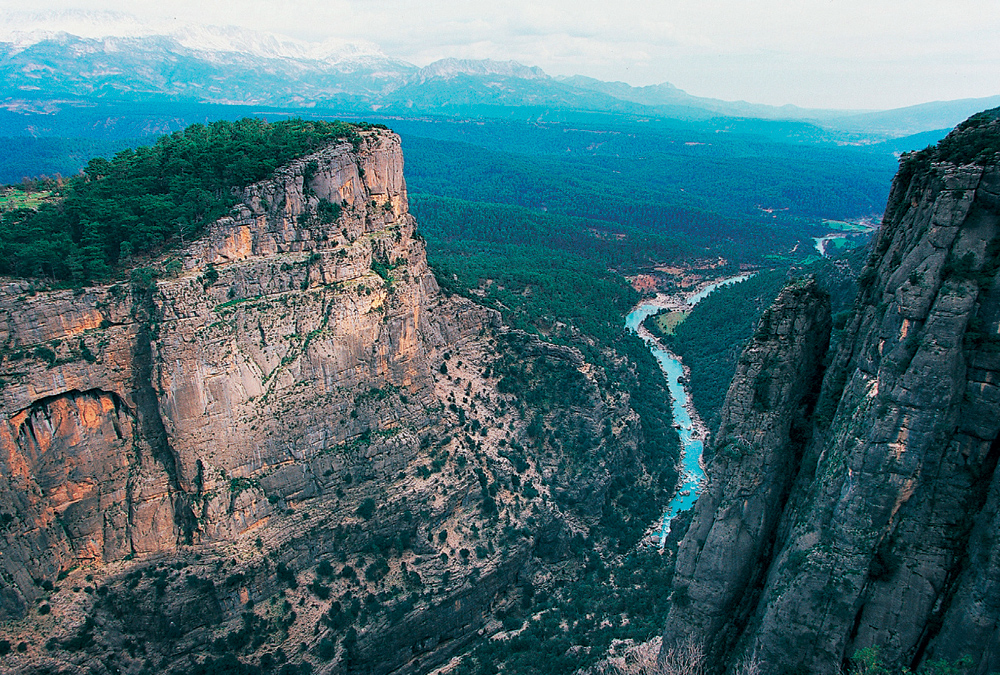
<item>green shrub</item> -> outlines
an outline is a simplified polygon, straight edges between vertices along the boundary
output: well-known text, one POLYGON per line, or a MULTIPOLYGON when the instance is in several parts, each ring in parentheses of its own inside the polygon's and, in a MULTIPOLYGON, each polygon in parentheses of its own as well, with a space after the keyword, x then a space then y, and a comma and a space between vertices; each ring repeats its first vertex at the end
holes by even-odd
POLYGON ((34 349, 33 353, 35 357, 46 362, 50 367, 54 365, 57 359, 56 355, 54 351, 44 346, 39 346, 34 349))
POLYGON ((317 216, 322 224, 330 224, 334 223, 340 218, 342 211, 341 206, 331 202, 324 198, 319 201, 316 211, 317 216))
POLYGON ((329 599, 330 595, 330 588, 322 583, 318 579, 314 579, 308 587, 310 591, 320 599, 323 600, 329 599))
POLYGON ((376 508, 376 504, 372 498, 366 498, 361 504, 356 511, 357 515, 366 520, 370 520, 374 515, 376 508))

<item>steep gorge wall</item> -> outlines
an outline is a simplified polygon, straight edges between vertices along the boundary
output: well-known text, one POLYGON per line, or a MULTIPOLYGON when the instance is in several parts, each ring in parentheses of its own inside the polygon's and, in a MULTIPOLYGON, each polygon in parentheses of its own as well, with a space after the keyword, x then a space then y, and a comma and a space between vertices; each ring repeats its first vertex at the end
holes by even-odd
MULTIPOLYGON (((795 483, 773 532, 773 553, 756 563, 751 576, 761 579, 752 604, 737 621, 736 633, 711 653, 717 663, 732 665, 755 655, 769 672, 836 673, 855 650, 875 645, 887 661, 915 667, 930 658, 972 657, 980 674, 1000 668, 1000 592, 996 538, 1000 475, 996 470, 1000 447, 1000 167, 995 156, 970 165, 943 161, 942 152, 924 153, 903 162, 848 325, 824 379, 807 446, 793 469, 795 483)), ((665 641, 683 634, 676 620, 689 615, 714 615, 729 610, 724 598, 691 596, 691 605, 672 609, 665 641)), ((718 458, 709 469, 710 486, 753 487, 718 458)), ((955 130, 949 143, 958 147, 968 138, 1000 124, 994 115, 975 127, 955 130)), ((753 450, 762 457, 789 453, 794 438, 775 438, 753 450)), ((701 566, 721 565, 738 540, 734 537, 701 566)), ((694 519, 722 520, 726 514, 706 501, 694 519)), ((692 525, 680 549, 698 546, 700 531, 692 525)), ((791 417, 797 404, 790 401, 773 413, 791 417)), ((702 629, 694 637, 713 646, 714 636, 702 629)), ((730 394, 747 384, 734 381, 730 394)))
POLYGON ((755 589, 760 585, 761 563, 766 560, 802 453, 805 437, 804 422, 814 402, 823 356, 828 346, 830 327, 829 299, 813 279, 804 279, 785 287, 765 314, 740 360, 722 411, 708 484, 699 497, 688 532, 678 548, 674 581, 674 601, 665 631, 670 645, 692 639, 705 644, 711 655, 730 651, 756 600, 755 589))
POLYGON ((623 472, 642 475, 638 449, 641 427, 625 392, 607 393, 579 351, 506 330, 494 312, 439 292, 408 211, 399 138, 389 132, 364 132, 359 146, 336 144, 278 170, 274 178, 245 188, 240 205, 196 242, 133 271, 129 282, 75 290, 41 291, 27 281, 6 281, 0 290, 0 582, 0 637, 29 648, 0 657, 0 666, 25 673, 81 668, 93 672, 182 672, 221 648, 248 663, 309 662, 321 672, 423 673, 448 659, 486 630, 501 630, 490 611, 517 601, 546 563, 566 559, 569 541, 599 523, 610 484, 623 472), (536 362, 577 382, 571 407, 553 397, 540 412, 498 389, 491 367, 512 344, 528 377, 536 362), (595 440, 589 454, 572 458, 557 447, 534 456, 527 426, 536 415, 556 417, 595 440))
MULTIPOLYGON (((166 279, 33 295, 27 282, 7 282, 0 298, 0 338, 5 346, 2 443, 5 483, 0 502, 15 506, 6 530, 5 570, 21 591, 75 563, 172 550, 179 545, 230 537, 253 527, 274 513, 273 497, 294 502, 321 490, 324 470, 347 471, 351 463, 366 462, 383 475, 404 465, 416 430, 426 425, 432 385, 425 360, 427 350, 445 342, 442 325, 422 316, 436 289, 407 215, 399 142, 390 135, 368 134, 359 153, 343 143, 307 159, 317 165, 307 186, 302 177, 305 158, 281 170, 274 180, 248 187, 234 216, 212 225, 205 238, 177 254, 166 279), (392 419, 350 418, 355 398, 375 387, 399 387, 413 400, 392 419), (365 430, 392 431, 395 451, 367 458, 322 456, 365 430), (319 222, 314 208, 320 198, 346 207, 336 230, 319 222), (378 259, 401 280, 390 287, 371 269, 378 259), (324 423, 333 410, 341 414, 342 424, 324 423)), ((473 321, 477 330, 487 318, 480 313, 473 321)))

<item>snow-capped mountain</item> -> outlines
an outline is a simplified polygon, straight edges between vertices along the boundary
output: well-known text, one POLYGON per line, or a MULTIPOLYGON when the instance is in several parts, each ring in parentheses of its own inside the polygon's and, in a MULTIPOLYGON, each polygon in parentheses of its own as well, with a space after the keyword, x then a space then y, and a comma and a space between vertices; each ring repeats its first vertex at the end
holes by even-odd
POLYGON ((443 59, 422 67, 389 56, 371 42, 331 39, 316 43, 233 26, 196 25, 175 20, 141 21, 125 13, 74 11, 56 12, 0 11, 0 110, 49 114, 66 106, 111 103, 165 102, 336 109, 340 113, 394 115, 434 113, 495 115, 529 106, 534 116, 549 111, 595 111, 698 120, 720 117, 817 121, 827 127, 854 131, 875 125, 888 137, 950 126, 976 111, 994 104, 991 99, 948 102, 870 116, 725 101, 692 96, 668 83, 643 87, 579 76, 552 78, 540 69, 511 61, 443 59))
POLYGON ((130 15, 117 12, 90 12, 74 10, 61 12, 11 12, 0 14, 0 42, 10 43, 24 49, 43 41, 54 39, 64 34, 75 37, 103 41, 109 39, 139 39, 157 36, 169 38, 185 49, 206 54, 217 53, 232 53, 270 59, 287 59, 319 61, 331 64, 362 60, 390 60, 375 44, 363 41, 346 41, 333 38, 319 43, 309 42, 281 35, 251 30, 235 26, 207 26, 168 20, 153 22, 141 21, 130 15))
POLYGON ((419 112, 471 113, 519 106, 648 114, 659 106, 671 106, 670 115, 700 120, 719 111, 718 105, 709 113, 701 103, 671 87, 635 89, 624 84, 553 78, 540 69, 512 61, 441 59, 422 68, 389 56, 371 42, 331 39, 318 43, 232 26, 197 25, 171 20, 147 23, 125 13, 73 11, 37 13, 0 11, 0 106, 12 110, 50 110, 64 101, 169 101, 285 107, 334 107, 344 110, 407 114, 419 112))
POLYGON ((143 23, 126 14, 79 11, 58 13, 8 13, 0 23, 0 99, 71 98, 75 97, 135 100, 152 98, 213 103, 294 106, 332 105, 371 110, 452 109, 480 105, 554 104, 592 107, 594 92, 575 91, 554 81, 540 69, 509 61, 443 59, 422 68, 386 55, 373 43, 332 39, 321 42, 308 42, 281 35, 228 26, 203 26, 175 22, 143 23))
POLYGON ((375 44, 368 42, 349 42, 332 38, 319 43, 311 43, 275 34, 253 31, 233 26, 201 26, 189 25, 171 34, 180 45, 194 51, 205 52, 239 53, 263 58, 311 60, 334 64, 364 60, 391 60, 375 44))
POLYGON ((131 15, 119 12, 78 10, 35 12, 23 10, 7 10, 0 13, 0 42, 16 43, 26 47, 61 33, 71 34, 81 38, 126 37, 144 37, 167 34, 182 28, 182 22, 165 20, 155 23, 140 20, 131 15))
POLYGON ((231 26, 204 26, 165 21, 152 25, 120 13, 75 11, 56 13, 6 13, 0 17, 0 99, 77 98, 160 99, 284 106, 314 105, 345 97, 362 100, 391 91, 405 84, 417 69, 411 64, 388 57, 375 44, 332 39, 317 43, 231 26))
POLYGON ((435 79, 449 80, 461 75, 471 76, 515 78, 527 80, 546 80, 551 79, 542 69, 523 65, 515 61, 497 61, 489 59, 477 60, 446 58, 435 62, 419 70, 415 79, 421 83, 435 79))

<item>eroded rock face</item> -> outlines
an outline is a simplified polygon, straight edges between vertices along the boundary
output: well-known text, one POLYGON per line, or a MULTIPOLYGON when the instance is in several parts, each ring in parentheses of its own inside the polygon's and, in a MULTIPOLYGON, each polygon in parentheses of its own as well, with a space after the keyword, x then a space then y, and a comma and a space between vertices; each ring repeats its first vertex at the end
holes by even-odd
POLYGON ((501 630, 490 609, 517 602, 545 562, 564 559, 571 539, 599 523, 611 481, 623 470, 642 476, 639 447, 641 427, 625 393, 605 393, 578 350, 505 330, 494 312, 439 292, 407 208, 399 138, 390 132, 370 131, 357 148, 342 142, 280 169, 274 178, 248 187, 231 216, 212 224, 202 239, 150 264, 159 275, 136 269, 129 282, 74 291, 38 291, 27 281, 9 281, 0 286, 0 342, 3 346, 0 404, 0 636, 27 649, 0 657, 0 667, 26 673, 82 668, 89 672, 188 671, 194 663, 226 653, 267 670, 307 662, 319 672, 424 673, 441 664, 486 630, 501 630), (542 363, 576 382, 572 407, 553 399, 538 412, 499 388, 490 365, 516 346, 518 364, 542 363), (535 416, 559 421, 594 440, 587 454, 571 458, 558 447, 533 457, 526 428, 535 416))
MULTIPOLYGON (((179 253, 171 267, 176 272, 160 281, 26 296, 26 283, 8 283, 0 297, 8 382, 3 391, 4 504, 16 505, 7 530, 12 541, 2 561, 20 591, 77 563, 173 550, 180 545, 231 538, 265 521, 274 512, 273 497, 293 501, 322 492, 324 471, 342 472, 362 461, 384 476, 406 464, 415 429, 427 425, 432 383, 425 360, 428 349, 447 340, 439 323, 425 320, 423 310, 437 289, 412 234, 414 222, 407 212, 398 139, 388 134, 367 134, 358 153, 343 143, 281 169, 274 180, 250 186, 232 217, 213 224, 206 237, 179 253), (375 388, 413 398, 392 420, 348 416, 356 398, 375 388), (397 452, 369 448, 370 458, 331 451, 372 428, 393 437, 397 452), (344 215, 335 225, 316 212, 320 200, 343 207, 344 215), (380 266, 395 278, 390 285, 372 270, 380 266)), ((491 319, 480 311, 474 323, 478 329, 491 319)))
POLYGON ((770 545, 801 456, 805 440, 804 422, 812 407, 821 372, 821 361, 829 343, 830 321, 829 299, 812 278, 788 284, 763 316, 749 345, 743 351, 721 413, 720 427, 713 445, 707 485, 697 500, 691 524, 678 549, 674 582, 674 600, 664 633, 675 643, 690 640, 709 646, 709 654, 725 653, 733 644, 752 607, 761 564, 770 553, 770 545))
MULTIPOLYGON (((915 667, 930 658, 972 657, 978 672, 991 672, 1000 662, 1000 593, 996 539, 1000 444, 1000 291, 997 272, 1000 267, 1000 170, 995 159, 963 166, 937 161, 933 153, 905 161, 896 180, 854 312, 825 377, 808 446, 796 470, 798 474, 776 530, 774 553, 757 562, 751 575, 764 581, 745 621, 736 625, 737 649, 731 639, 714 656, 725 666, 755 654, 770 672, 839 673, 843 660, 862 647, 877 646, 886 661, 915 667)), ((725 610, 719 594, 701 612, 713 616, 725 610)), ((693 546, 700 534, 693 526, 684 545, 693 546)), ((780 443, 762 450, 762 458, 782 450, 780 443)), ((732 470, 712 481, 740 480, 732 470)), ((761 489, 776 490, 772 480, 761 489)))

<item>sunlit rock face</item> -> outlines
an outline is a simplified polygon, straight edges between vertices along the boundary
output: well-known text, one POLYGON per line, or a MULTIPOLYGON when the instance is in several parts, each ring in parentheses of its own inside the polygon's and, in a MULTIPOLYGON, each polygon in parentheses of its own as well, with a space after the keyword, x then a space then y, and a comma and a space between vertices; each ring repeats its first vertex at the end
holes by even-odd
POLYGON ((521 602, 533 579, 552 580, 548 565, 560 565, 601 520, 614 479, 651 481, 639 453, 642 427, 625 391, 609 389, 604 372, 587 364, 579 350, 505 328, 496 312, 439 291, 408 208, 399 138, 386 130, 371 130, 279 168, 273 178, 244 188, 238 205, 194 243, 137 266, 122 283, 75 290, 41 290, 28 281, 5 281, 0 289, 0 600, 0 638, 26 649, 0 656, 0 668, 31 674, 81 668, 89 672, 185 671, 227 653, 266 672, 285 665, 329 672, 426 673, 446 662, 481 637, 503 629, 493 612, 521 602), (498 386, 500 361, 519 367, 528 387, 542 375, 573 383, 572 397, 545 391, 543 409, 498 386), (551 446, 545 451, 527 429, 534 419, 563 426, 590 440, 586 454, 551 446))
MULTIPOLYGON (((205 237, 162 264, 162 277, 144 286, 128 284, 35 294, 25 281, 5 284, 2 300, 7 382, 3 392, 4 503, 10 505, 12 541, 2 564, 19 581, 12 590, 86 560, 106 561, 236 536, 265 522, 276 510, 271 495, 292 502, 322 491, 325 471, 343 472, 362 460, 383 476, 405 465, 416 428, 427 426, 432 383, 425 360, 428 347, 445 339, 440 326, 425 320, 423 308, 437 291, 408 214, 399 140, 390 133, 368 133, 357 150, 343 142, 279 170, 275 179, 249 186, 231 217, 215 223, 205 237), (376 387, 405 389, 412 404, 394 407, 396 420, 348 417, 356 395, 376 387), (366 428, 395 433, 392 442, 358 457, 329 452, 366 428), (372 269, 393 271, 392 285, 372 269), (329 423, 336 412, 345 423, 329 423)), ((466 330, 482 322, 482 315, 466 322, 466 330)))

